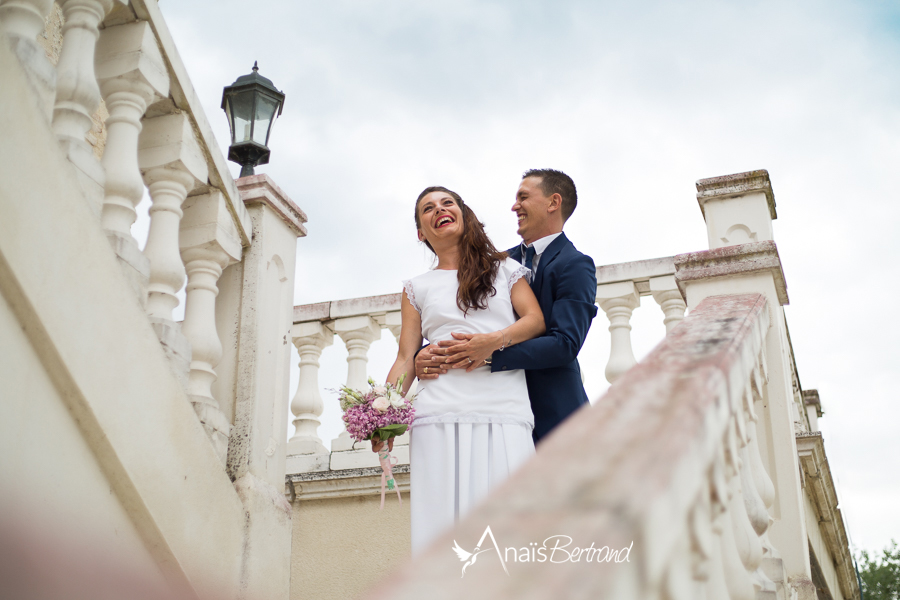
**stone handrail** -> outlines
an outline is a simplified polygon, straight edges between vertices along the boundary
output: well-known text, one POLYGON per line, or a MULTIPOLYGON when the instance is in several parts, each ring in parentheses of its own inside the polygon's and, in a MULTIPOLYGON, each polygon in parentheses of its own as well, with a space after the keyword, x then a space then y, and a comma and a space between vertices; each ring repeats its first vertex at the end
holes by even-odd
POLYGON ((596 270, 598 288, 596 300, 610 321, 611 346, 609 359, 605 371, 606 380, 612 383, 636 363, 632 348, 630 335, 631 329, 630 320, 634 309, 640 305, 640 297, 651 295, 663 311, 667 335, 684 317, 686 306, 683 297, 676 284, 674 257, 662 258, 599 266, 596 270))
POLYGON ((149 318, 222 462, 225 458, 231 425, 211 392, 222 350, 215 319, 217 287, 223 269, 242 260, 243 249, 251 244, 252 226, 250 214, 230 173, 155 0, 57 0, 63 23, 59 63, 53 66, 36 40, 54 3, 49 0, 0 0, 0 32, 8 40, 33 87, 36 97, 88 201, 117 256, 122 269, 149 318), (151 198, 149 239, 141 252, 130 230, 146 188, 151 198), (88 135, 101 100, 107 109, 105 146, 89 143, 88 135), (180 304, 177 294, 186 283, 185 322, 175 323, 172 312, 180 304))
POLYGON ((367 598, 422 598, 426 589, 430 598, 457 597, 460 564, 447 558, 455 539, 466 549, 474 546, 490 526, 493 538, 480 545, 487 557, 466 573, 466 595, 471 598, 601 597, 606 598, 734 598, 774 597, 776 586, 769 574, 784 569, 767 534, 775 492, 762 461, 757 441, 757 416, 768 388, 765 342, 770 323, 766 299, 759 294, 708 297, 640 363, 621 377, 598 402, 567 421, 542 444, 540 452, 526 466, 414 562, 393 575, 367 598), (542 545, 549 535, 571 536, 571 544, 550 560, 519 564, 506 549, 517 555, 532 544, 542 545), (591 545, 573 561, 561 559, 591 545), (490 551, 496 542, 501 557, 490 551))

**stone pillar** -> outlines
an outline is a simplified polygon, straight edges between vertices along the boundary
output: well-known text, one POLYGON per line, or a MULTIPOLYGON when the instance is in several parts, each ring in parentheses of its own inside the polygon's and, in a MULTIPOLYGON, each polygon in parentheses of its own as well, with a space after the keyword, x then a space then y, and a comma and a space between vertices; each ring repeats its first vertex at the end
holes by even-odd
POLYGON ((222 346, 216 326, 216 298, 219 292, 217 284, 224 268, 239 261, 242 255, 241 238, 222 192, 215 190, 207 194, 190 197, 184 204, 179 237, 180 250, 187 274, 185 317, 181 328, 191 347, 191 354, 188 393, 194 408, 221 461, 225 463, 231 424, 212 392, 212 385, 217 377, 215 369, 222 356, 222 346))
POLYGON ((98 27, 113 5, 113 0, 59 0, 64 17, 63 34, 63 43, 57 68, 56 92, 52 124, 53 130, 69 159, 76 168, 79 182, 92 207, 99 216, 103 199, 104 175, 102 168, 85 138, 92 126, 92 116, 100 104, 101 95, 94 69, 95 49, 99 33, 98 27))
POLYGON ((700 180, 696 183, 697 191, 697 199, 707 225, 709 245, 711 250, 727 246, 765 241, 774 239, 772 221, 777 218, 774 197, 770 180, 766 169, 700 180))
POLYGON ((206 160, 196 140, 186 113, 176 113, 144 120, 139 140, 138 163, 152 199, 150 211, 151 223, 144 254, 150 262, 147 308, 149 318, 178 376, 186 387, 190 365, 190 346, 173 319, 173 310, 180 304, 176 294, 185 283, 185 271, 179 248, 179 228, 183 214, 182 205, 187 195, 194 187, 206 183, 208 174, 206 160))
POLYGON ((649 283, 651 294, 664 313, 664 318, 663 322, 666 328, 667 334, 679 323, 683 320, 686 309, 686 305, 681 293, 678 289, 673 275, 650 278, 649 283))
POLYGON ((293 324, 292 340, 300 355, 298 388, 291 405, 291 410, 294 416, 295 433, 288 442, 287 455, 312 454, 327 454, 328 452, 317 433, 324 407, 318 384, 319 358, 324 348, 333 343, 334 332, 320 321, 293 324))
POLYGON ((243 260, 229 268, 220 282, 221 307, 217 306, 217 321, 223 325, 220 332, 230 360, 221 362, 219 369, 225 382, 234 382, 233 414, 234 421, 228 447, 227 470, 242 501, 246 515, 244 552, 241 570, 242 598, 287 598, 290 586, 291 510, 284 496, 285 454, 289 392, 290 351, 297 238, 305 235, 306 216, 268 176, 263 174, 238 179, 236 183, 252 221, 252 242, 244 252, 243 260))
MULTIPOLYGON (((367 354, 372 342, 380 339, 381 335, 380 327, 376 321, 367 315, 337 319, 335 323, 335 332, 344 341, 348 351, 348 373, 346 383, 348 387, 362 391, 368 390, 367 354)), ((345 428, 338 437, 332 441, 331 448, 333 452, 353 449, 354 442, 345 428)))
POLYGON ((4 36, 18 59, 35 91, 43 113, 50 123, 52 115, 56 84, 56 69, 49 61, 43 49, 37 41, 37 36, 43 32, 45 25, 45 19, 53 5, 53 0, 0 0, 0 35, 4 36))
POLYGON ((611 334, 610 356, 605 371, 606 378, 611 383, 636 364, 631 342, 631 330, 630 319, 634 309, 640 305, 640 298, 635 284, 631 281, 626 281, 615 283, 598 285, 596 298, 599 305, 606 314, 610 322, 609 330, 611 334))
POLYGON ((813 389, 809 390, 804 390, 802 394, 811 432, 815 433, 819 431, 818 426, 818 418, 822 417, 823 415, 819 394, 817 390, 813 389))
POLYGON ((97 47, 96 69, 101 92, 109 112, 107 120, 107 141, 102 161, 105 174, 104 198, 101 221, 126 276, 142 303, 146 302, 147 288, 149 277, 149 261, 140 251, 131 233, 131 227, 136 218, 135 208, 142 199, 145 187, 138 165, 138 139, 142 129, 141 120, 147 108, 154 100, 168 95, 169 80, 164 61, 148 22, 139 22, 105 28, 102 32, 97 47))
POLYGON ((764 387, 763 409, 759 415, 758 430, 760 454, 775 489, 775 501, 771 511, 774 521, 768 533, 773 546, 781 553, 784 567, 793 587, 803 596, 811 585, 807 535, 793 423, 793 400, 791 361, 782 306, 788 303, 784 274, 775 243, 771 239, 775 204, 767 173, 763 170, 702 180, 697 183, 698 198, 708 225, 711 250, 675 256, 676 280, 691 309, 707 297, 726 294, 760 293, 766 296, 770 313, 770 326, 764 344, 768 380, 764 387), (741 244, 744 240, 764 240, 741 244))

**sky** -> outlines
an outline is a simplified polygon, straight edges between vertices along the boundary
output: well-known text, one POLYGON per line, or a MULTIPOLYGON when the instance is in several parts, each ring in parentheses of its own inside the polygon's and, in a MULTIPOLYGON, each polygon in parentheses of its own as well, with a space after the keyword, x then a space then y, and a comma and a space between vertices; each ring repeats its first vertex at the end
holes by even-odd
MULTIPOLYGON (((520 0, 488 1, 331 0, 163 2, 159 3, 224 155, 229 142, 228 124, 220 107, 222 90, 258 62, 261 73, 287 94, 283 114, 273 126, 271 163, 256 170, 269 175, 308 214, 308 236, 298 241, 295 304, 400 292, 402 280, 427 270, 433 262, 416 238, 413 217, 414 198, 428 185, 444 185, 458 192, 477 213, 499 248, 518 243, 512 203, 522 172, 530 168, 556 167, 574 177, 580 204, 564 231, 598 266, 708 249, 705 225, 695 197, 695 180, 757 169, 769 170, 779 215, 773 226, 791 300, 786 312, 802 387, 819 390, 825 415, 819 422, 853 548, 878 550, 900 536, 900 408, 895 393, 900 327, 890 308, 900 292, 900 245, 893 234, 900 221, 900 195, 893 181, 900 165, 900 6, 893 2, 713 2, 520 0)), ((325 408, 319 433, 326 445, 342 429, 334 389, 346 379, 346 350, 338 339, 322 353, 320 379, 325 408)), ((603 372, 609 353, 608 321, 600 311, 580 356, 590 398, 599 398, 607 387, 603 372)), ((664 335, 661 310, 646 296, 632 318, 635 356, 642 358, 664 335)), ((396 354, 396 344, 388 331, 370 350, 369 375, 383 381, 396 354)), ((295 390, 298 358, 294 349, 291 384, 295 390)))

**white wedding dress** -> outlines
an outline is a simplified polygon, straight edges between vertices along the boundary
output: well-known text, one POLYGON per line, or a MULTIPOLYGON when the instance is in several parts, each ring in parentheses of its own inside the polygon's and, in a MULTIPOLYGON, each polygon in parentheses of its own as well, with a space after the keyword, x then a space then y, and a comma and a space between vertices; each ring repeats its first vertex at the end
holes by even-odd
MULTIPOLYGON (((534 423, 523 370, 492 373, 489 367, 483 366, 468 373, 463 369, 452 369, 437 379, 420 381, 415 402, 416 417, 411 429, 410 449, 411 481, 411 542, 413 555, 418 554, 437 536, 465 514, 534 453, 532 434, 534 423)), ((451 333, 490 333, 504 328, 517 321, 510 299, 510 290, 514 282, 529 273, 527 269, 510 258, 501 263, 494 285, 496 294, 488 299, 488 308, 484 310, 469 310, 465 316, 456 303, 458 287, 457 270, 432 270, 402 283, 409 299, 421 316, 423 337, 432 343, 452 339, 451 333)))

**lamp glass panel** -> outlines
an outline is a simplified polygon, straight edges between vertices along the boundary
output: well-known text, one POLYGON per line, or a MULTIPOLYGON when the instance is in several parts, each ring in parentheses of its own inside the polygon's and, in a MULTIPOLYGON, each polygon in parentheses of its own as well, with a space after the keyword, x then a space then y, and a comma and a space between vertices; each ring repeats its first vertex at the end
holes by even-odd
POLYGON ((253 141, 263 145, 267 145, 271 124, 278 107, 278 102, 274 99, 263 95, 259 95, 256 110, 256 123, 253 136, 253 141))
POLYGON ((228 122, 229 130, 231 133, 231 142, 234 143, 234 125, 232 117, 231 102, 231 97, 226 96, 225 101, 225 111, 228 122))
POLYGON ((233 143, 239 143, 249 141, 251 137, 254 91, 246 91, 230 96, 228 105, 232 131, 233 143))

